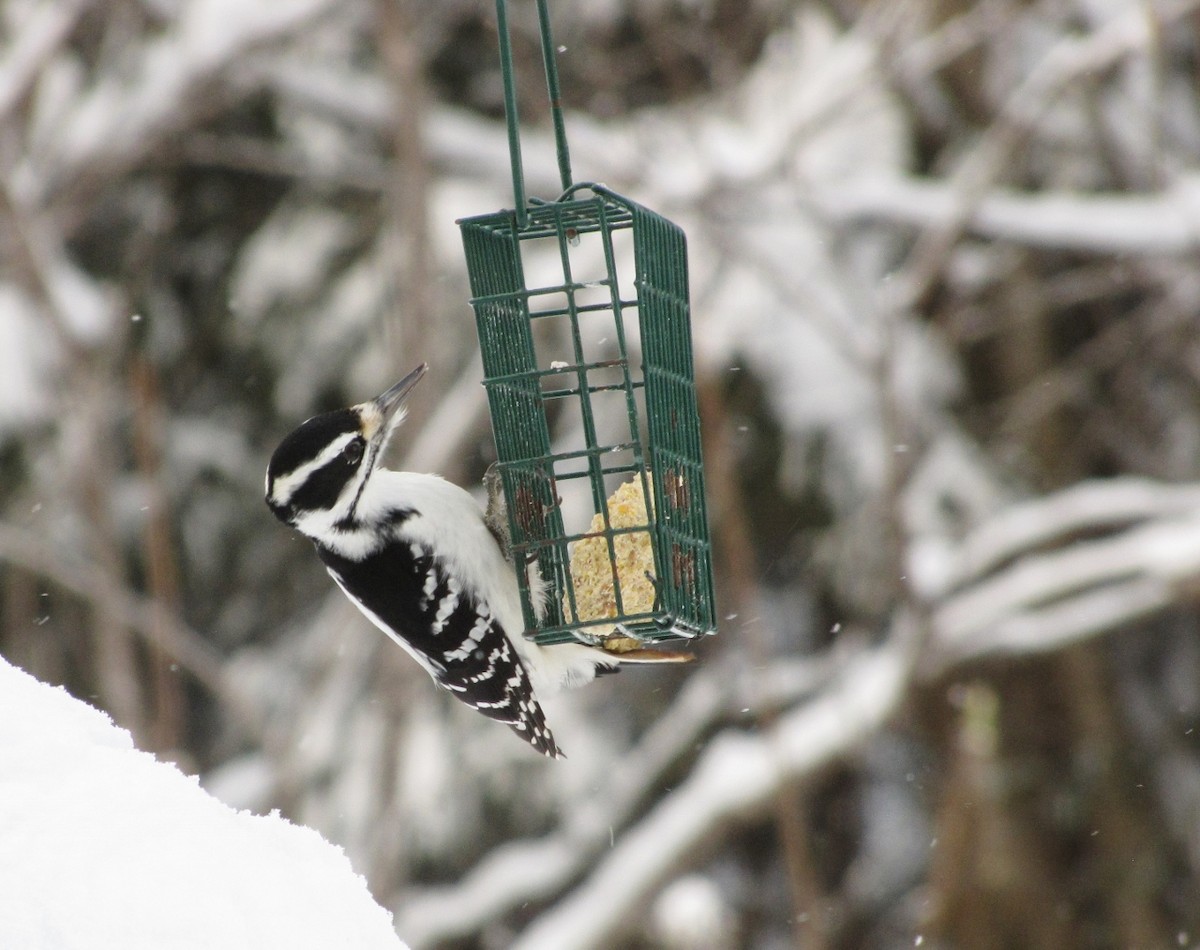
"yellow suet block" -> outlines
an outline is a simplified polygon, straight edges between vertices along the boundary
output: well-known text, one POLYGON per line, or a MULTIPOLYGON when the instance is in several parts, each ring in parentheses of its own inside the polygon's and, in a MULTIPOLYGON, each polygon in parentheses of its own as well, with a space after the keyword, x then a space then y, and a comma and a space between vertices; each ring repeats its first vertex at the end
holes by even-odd
MULTIPOLYGON (((596 513, 587 532, 598 536, 584 538, 576 542, 571 553, 570 564, 579 622, 618 616, 614 584, 614 565, 625 614, 635 614, 653 611, 656 597, 654 556, 649 527, 650 515, 640 476, 631 481, 622 484, 607 501, 609 524, 614 529, 643 527, 647 530, 618 534, 612 538, 615 560, 610 559, 609 544, 603 534, 605 527, 603 514, 596 513)), ((604 638, 603 646, 612 652, 625 652, 641 648, 643 644, 635 639, 613 635, 614 625, 598 625, 586 629, 587 636, 604 638)), ((564 616, 571 617, 570 600, 564 596, 564 616)))

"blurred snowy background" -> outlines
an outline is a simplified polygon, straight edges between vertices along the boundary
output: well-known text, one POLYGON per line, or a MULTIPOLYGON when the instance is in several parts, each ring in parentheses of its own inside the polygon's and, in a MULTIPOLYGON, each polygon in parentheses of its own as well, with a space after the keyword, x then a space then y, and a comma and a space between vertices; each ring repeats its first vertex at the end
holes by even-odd
MULTIPOLYGON (((289 816, 341 845, 413 948, 1161 948, 1200 945, 1200 291, 1200 2, 1093 0, 556 0, 552 5, 576 176, 602 181, 681 223, 689 232, 696 341, 722 630, 687 671, 628 671, 546 704, 567 761, 540 761, 517 738, 434 691, 425 674, 359 617, 326 578, 308 544, 277 525, 261 501, 263 469, 274 444, 303 417, 373 396, 423 359, 432 364, 392 462, 476 486, 493 454, 456 218, 511 205, 491 0, 6 0, 0 19, 0 654, 105 709, 146 749, 177 763, 230 805, 289 816)), ((531 193, 553 198, 556 182, 532 2, 511 0, 531 193)))

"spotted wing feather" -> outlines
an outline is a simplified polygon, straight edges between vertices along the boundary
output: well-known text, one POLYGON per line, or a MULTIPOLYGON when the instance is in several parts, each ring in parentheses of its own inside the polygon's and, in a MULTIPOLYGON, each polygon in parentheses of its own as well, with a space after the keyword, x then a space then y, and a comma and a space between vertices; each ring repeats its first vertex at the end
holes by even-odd
POLYGON ((533 692, 528 672, 505 632, 488 607, 462 590, 437 559, 419 546, 397 538, 381 551, 362 561, 353 560, 318 545, 318 553, 334 580, 367 617, 414 656, 439 684, 465 704, 510 727, 538 751, 550 757, 562 757, 533 692))

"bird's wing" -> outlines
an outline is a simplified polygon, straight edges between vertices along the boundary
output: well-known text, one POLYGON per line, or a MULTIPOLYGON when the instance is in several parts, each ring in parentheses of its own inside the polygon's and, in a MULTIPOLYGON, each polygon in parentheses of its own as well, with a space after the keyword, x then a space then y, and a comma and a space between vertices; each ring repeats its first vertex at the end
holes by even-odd
POLYGON ((420 545, 397 539, 360 562, 318 546, 318 553, 333 578, 364 615, 410 653, 440 685, 464 703, 492 719, 507 724, 538 751, 552 758, 562 757, 533 691, 528 672, 510 639, 486 603, 480 603, 448 574, 439 560, 420 545))

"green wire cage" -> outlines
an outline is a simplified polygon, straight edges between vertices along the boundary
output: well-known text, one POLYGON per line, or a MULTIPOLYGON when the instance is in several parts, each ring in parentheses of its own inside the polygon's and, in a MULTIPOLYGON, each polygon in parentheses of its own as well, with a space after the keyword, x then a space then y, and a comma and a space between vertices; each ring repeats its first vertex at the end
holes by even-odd
POLYGON ((602 640, 612 632, 636 642, 689 638, 715 631, 712 567, 692 352, 686 240, 674 223, 598 184, 572 181, 546 0, 537 0, 543 55, 563 191, 555 201, 526 200, 505 0, 497 0, 496 10, 516 208, 460 219, 508 524, 510 549, 521 593, 526 633, 542 644, 602 640), (571 562, 587 544, 610 603, 601 614, 588 606, 571 562), (539 620, 527 566, 535 561, 550 592, 539 620), (644 507, 615 505, 608 499, 629 484, 644 507), (647 544, 652 556, 633 564, 630 543, 647 544), (650 596, 631 597, 631 585, 649 589, 650 596))

